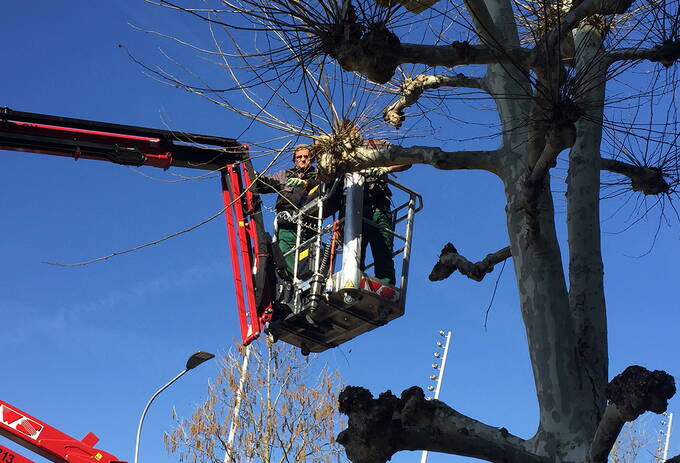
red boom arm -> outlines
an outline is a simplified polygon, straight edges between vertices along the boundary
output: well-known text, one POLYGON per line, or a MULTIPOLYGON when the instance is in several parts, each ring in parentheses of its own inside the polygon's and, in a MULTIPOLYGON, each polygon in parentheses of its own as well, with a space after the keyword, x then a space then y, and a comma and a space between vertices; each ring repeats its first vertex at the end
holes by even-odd
POLYGON ((261 335, 262 325, 271 318, 272 310, 267 285, 262 278, 258 289, 256 282, 257 272, 265 272, 266 250, 261 248, 264 231, 259 204, 250 188, 251 167, 247 148, 234 139, 132 126, 33 113, 15 111, 8 108, 0 108, 0 149, 37 153, 105 161, 126 165, 140 166, 144 165, 167 169, 172 166, 218 171, 222 172, 223 194, 236 290, 237 306, 243 344, 247 345, 261 335))
MULTIPOLYGON (((99 440, 93 433, 89 433, 82 440, 78 440, 10 405, 0 399, 0 434, 22 446, 56 463, 125 463, 109 453, 93 447, 99 440)), ((0 462, 5 463, 33 463, 32 461, 0 445, 0 462)))

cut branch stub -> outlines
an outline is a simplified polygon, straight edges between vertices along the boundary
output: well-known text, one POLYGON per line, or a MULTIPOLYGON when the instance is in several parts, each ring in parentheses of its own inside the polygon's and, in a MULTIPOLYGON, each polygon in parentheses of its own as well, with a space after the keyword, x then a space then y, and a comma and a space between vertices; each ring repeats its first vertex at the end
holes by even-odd
POLYGON ((344 446, 347 455, 353 463, 378 463, 388 461, 396 450, 395 439, 398 435, 399 422, 392 419, 396 410, 401 408, 401 401, 389 391, 382 393, 378 399, 374 399, 371 393, 364 388, 353 386, 347 386, 341 393, 339 397, 339 411, 348 416, 348 427, 338 435, 337 442, 344 446))
POLYGON ((442 261, 442 258, 448 255, 452 255, 453 254, 458 255, 458 251, 452 243, 447 243, 442 249, 440 253, 439 260, 435 265, 428 278, 431 281, 440 281, 448 278, 451 274, 457 270, 457 266, 449 265, 442 261))
POLYGON ((666 411, 669 399, 674 395, 676 391, 674 378, 663 371, 657 370, 652 372, 640 366, 630 366, 620 374, 613 378, 606 388, 606 394, 609 401, 598 427, 588 453, 587 463, 606 463, 608 456, 626 421, 633 421, 646 411, 650 411, 658 414, 666 411))
POLYGON ((653 62, 658 62, 667 68, 671 66, 680 59, 680 40, 665 40, 662 45, 655 46, 649 60, 653 62))
POLYGON ((510 257, 512 253, 509 246, 493 253, 489 254, 482 260, 475 263, 471 262, 459 253, 452 243, 447 243, 442 250, 438 261, 435 265, 429 276, 429 281, 440 281, 447 278, 457 270, 462 274, 475 281, 481 281, 487 274, 492 272, 495 265, 510 257))
POLYGON ((457 87, 474 88, 482 90, 486 90, 486 85, 483 78, 472 77, 459 73, 455 75, 436 75, 420 74, 413 78, 405 77, 398 93, 402 94, 399 99, 384 109, 383 114, 383 120, 397 129, 399 129, 405 119, 404 109, 415 104, 425 91, 442 87, 457 87))
POLYGON ((320 180, 326 182, 331 180, 345 173, 357 170, 362 159, 358 156, 356 150, 365 143, 364 142, 358 132, 349 128, 342 128, 333 132, 319 136, 314 147, 314 153, 317 159, 317 164, 318 168, 317 175, 320 180))
POLYGON ((671 193, 671 186, 664 176, 671 174, 662 167, 634 165, 625 163, 621 161, 605 158, 600 159, 601 169, 624 175, 630 178, 633 191, 639 191, 646 195, 657 195, 663 193, 671 193))
POLYGON ((400 108, 396 109, 391 106, 384 110, 383 114, 383 118, 386 123, 392 126, 397 129, 401 128, 402 125, 406 117, 405 116, 404 110, 400 108))
POLYGON ((629 367, 611 380, 606 389, 607 398, 615 404, 623 419, 627 421, 632 421, 645 412, 649 411, 659 414, 665 412, 668 405, 668 401, 676 392, 675 380, 672 376, 661 370, 650 371, 640 366, 634 365, 629 367))
POLYGON ((373 82, 380 84, 388 82, 392 77, 399 63, 400 42, 397 36, 389 30, 384 23, 371 23, 365 28, 358 24, 356 16, 349 16, 344 24, 340 24, 324 38, 324 51, 338 62, 345 71, 352 72, 357 72, 364 75, 373 82))
POLYGON ((631 178, 632 187, 633 191, 640 191, 647 195, 655 195, 669 192, 670 187, 663 176, 662 169, 655 167, 650 167, 645 169, 638 175, 631 178))
POLYGON ((337 440, 345 449, 348 457, 355 463, 383 463, 400 450, 426 450, 472 457, 494 462, 519 463, 548 463, 547 459, 536 454, 524 440, 511 434, 504 428, 493 427, 462 414, 440 401, 426 399, 422 389, 416 386, 404 390, 399 399, 389 391, 382 394, 375 400, 367 389, 349 386, 340 395, 340 411, 349 417, 347 429, 341 432, 337 440))

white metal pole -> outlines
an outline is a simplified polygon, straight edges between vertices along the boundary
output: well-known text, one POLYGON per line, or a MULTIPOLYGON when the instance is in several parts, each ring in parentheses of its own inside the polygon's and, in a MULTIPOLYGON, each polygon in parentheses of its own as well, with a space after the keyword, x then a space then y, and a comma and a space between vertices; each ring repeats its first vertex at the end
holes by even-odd
POLYGON ((233 460, 233 443, 238 425, 238 418, 240 411, 240 407, 246 379, 247 375, 250 352, 250 345, 247 345, 240 371, 239 385, 236 393, 235 404, 232 416, 227 442, 225 455, 223 459, 224 463, 231 463, 233 460))
POLYGON ((670 439, 671 430, 672 422, 672 418, 673 414, 671 413, 670 413, 668 418, 668 422, 666 436, 664 448, 663 453, 663 457, 662 461, 665 462, 667 459, 668 452, 670 439))
POLYGON ((343 255, 341 276, 338 289, 351 288, 359 289, 360 284, 360 260, 362 247, 361 242, 361 236, 363 221, 363 189, 364 179, 362 175, 358 173, 351 173, 345 175, 345 210, 343 242, 343 255))
MULTIPOLYGON (((441 388, 442 381, 445 368, 451 336, 451 331, 448 331, 446 337, 446 341, 442 358, 442 363, 438 374, 437 383, 434 395, 434 399, 438 399, 441 388)), ((420 463, 426 463, 428 455, 428 451, 424 450, 422 453, 420 463)))
POLYGON ((451 331, 448 331, 446 337, 446 341, 444 349, 444 354, 443 354, 441 367, 434 396, 435 400, 439 398, 440 390, 445 368, 449 345, 451 337, 451 331))

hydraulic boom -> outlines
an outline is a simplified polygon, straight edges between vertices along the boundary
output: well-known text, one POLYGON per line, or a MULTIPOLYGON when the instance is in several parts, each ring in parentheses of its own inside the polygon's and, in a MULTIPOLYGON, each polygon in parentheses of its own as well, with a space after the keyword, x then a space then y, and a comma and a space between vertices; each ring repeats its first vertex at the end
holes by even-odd
POLYGON ((263 276, 267 270, 267 257, 265 233, 261 216, 259 200, 250 188, 254 175, 247 148, 235 139, 133 126, 17 111, 7 108, 0 108, 0 149, 103 161, 132 166, 150 166, 165 169, 175 167, 219 171, 222 177, 223 197, 235 283, 242 341, 246 345, 259 336, 263 325, 271 316, 271 306, 263 276))

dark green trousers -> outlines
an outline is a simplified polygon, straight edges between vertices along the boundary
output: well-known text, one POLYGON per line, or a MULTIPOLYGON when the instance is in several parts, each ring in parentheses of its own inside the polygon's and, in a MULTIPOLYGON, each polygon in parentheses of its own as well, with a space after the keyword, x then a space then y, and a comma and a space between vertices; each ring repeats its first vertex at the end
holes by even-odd
MULTIPOLYGON (((282 253, 284 254, 295 247, 297 234, 296 233, 297 229, 293 228, 279 227, 277 231, 277 243, 282 253)), ((293 274, 295 262, 295 253, 293 253, 285 257, 287 268, 291 275, 293 274)), ((301 243, 308 239, 312 236, 312 231, 303 227, 301 235, 301 243)))
POLYGON ((365 211, 365 217, 376 223, 377 227, 365 222, 362 228, 362 245, 361 266, 362 270, 365 266, 366 248, 370 244, 374 262, 375 277, 384 280, 393 285, 395 284, 395 268, 393 256, 393 236, 388 232, 392 230, 392 223, 391 214, 387 211, 380 209, 374 209, 371 211, 365 211))

